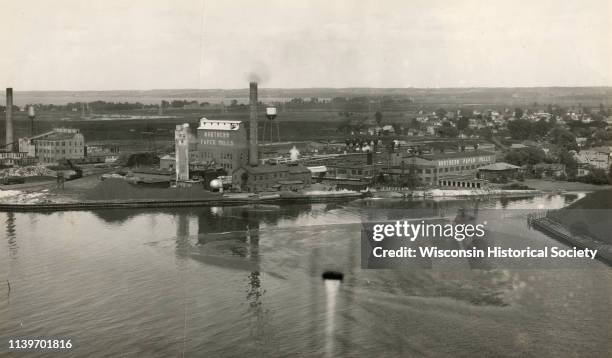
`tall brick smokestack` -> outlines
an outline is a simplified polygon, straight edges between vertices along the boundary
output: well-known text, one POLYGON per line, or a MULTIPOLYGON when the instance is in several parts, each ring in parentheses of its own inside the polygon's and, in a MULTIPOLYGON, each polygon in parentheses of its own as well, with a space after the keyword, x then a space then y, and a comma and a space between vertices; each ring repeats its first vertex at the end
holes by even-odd
POLYGON ((6 88, 6 146, 6 151, 12 151, 13 147, 13 127, 12 118, 13 96, 13 88, 6 88))
POLYGON ((250 82, 249 86, 250 88, 249 96, 250 110, 250 131, 249 154, 249 164, 252 166, 258 166, 258 133, 257 110, 258 101, 257 86, 257 82, 250 82))

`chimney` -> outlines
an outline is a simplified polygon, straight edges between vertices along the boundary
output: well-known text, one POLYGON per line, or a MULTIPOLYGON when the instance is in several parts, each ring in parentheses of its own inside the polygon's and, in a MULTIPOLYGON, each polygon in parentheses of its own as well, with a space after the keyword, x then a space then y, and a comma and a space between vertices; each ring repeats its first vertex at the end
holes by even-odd
POLYGON ((13 147, 13 127, 12 118, 13 96, 13 88, 6 88, 6 151, 12 151, 13 147))
POLYGON ((257 82, 250 82, 249 86, 250 88, 249 94, 250 112, 250 131, 249 154, 249 164, 252 166, 258 166, 258 134, 257 111, 258 100, 257 89, 257 82))

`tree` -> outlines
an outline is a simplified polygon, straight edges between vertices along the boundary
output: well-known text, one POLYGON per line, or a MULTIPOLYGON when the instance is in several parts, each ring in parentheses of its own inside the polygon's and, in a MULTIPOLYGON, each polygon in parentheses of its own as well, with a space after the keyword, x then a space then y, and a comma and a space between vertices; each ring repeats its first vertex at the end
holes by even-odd
POLYGON ((381 123, 383 118, 383 114, 379 111, 378 111, 376 112, 375 113, 375 119, 377 124, 380 124, 381 123))
POLYGON ((587 175, 577 178, 578 181, 591 184, 600 185, 608 184, 609 183, 609 179, 607 175, 605 170, 597 168, 593 168, 587 175))
POLYGON ((437 133, 442 137, 450 138, 457 137, 458 135, 458 130, 454 127, 451 126, 449 122, 444 122, 442 126, 441 126, 437 129, 437 133))
POLYGON ((464 108, 461 108, 459 112, 461 117, 465 117, 469 119, 473 114, 473 110, 468 109, 464 108))
POLYGON ((545 159, 546 155, 542 149, 531 147, 527 147, 529 148, 511 150, 507 153, 505 157, 505 161, 511 164, 519 166, 526 165, 534 165, 541 162, 545 159))
POLYGON ((565 165, 568 178, 575 178, 577 174, 578 164, 576 160, 573 155, 566 150, 562 150, 559 154, 559 161, 560 163, 565 165))
POLYGON ((579 150, 576 141, 576 136, 570 131, 561 127, 557 126, 557 127, 553 128, 549 134, 551 138, 550 137, 551 142, 566 151, 573 150, 579 150))
POLYGON ((533 132, 537 135, 541 137, 544 137, 552 127, 552 124, 547 121, 547 120, 543 118, 536 122, 533 126, 533 132))
POLYGON ((525 119, 518 119, 508 122, 507 128, 510 133, 510 135, 513 139, 522 140, 528 139, 533 133, 532 128, 532 123, 525 119))
POLYGON ((612 140, 612 132, 609 132, 604 129, 597 129, 593 134, 593 138, 597 144, 601 144, 608 141, 612 140))
POLYGON ((523 116, 524 112, 522 108, 517 107, 516 109, 515 107, 515 113, 514 115, 516 119, 521 119, 523 116))
POLYGON ((599 114, 603 116, 606 116, 607 118, 608 114, 607 111, 604 106, 603 103, 600 103, 599 108, 599 114))
POLYGON ((440 119, 444 118, 446 116, 447 112, 444 108, 438 108, 435 112, 437 117, 440 119))
POLYGON ((466 117, 462 117, 458 119, 456 123, 456 128, 460 131, 462 131, 468 128, 469 123, 469 119, 466 117))

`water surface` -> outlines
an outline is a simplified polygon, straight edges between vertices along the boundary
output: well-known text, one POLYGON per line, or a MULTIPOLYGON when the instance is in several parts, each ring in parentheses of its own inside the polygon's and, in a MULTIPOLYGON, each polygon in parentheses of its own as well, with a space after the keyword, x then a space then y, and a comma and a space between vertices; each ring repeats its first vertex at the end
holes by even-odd
MULTIPOLYGON (((145 356, 149 357, 258 356, 476 356, 573 356, 608 357, 610 352, 612 274, 609 267, 597 261, 583 262, 573 268, 557 269, 496 268, 493 261, 490 270, 472 270, 467 267, 450 270, 361 270, 360 265, 360 233, 363 216, 375 215, 377 219, 390 219, 400 209, 417 209, 434 213, 449 212, 470 204, 460 200, 444 201, 361 200, 346 203, 281 206, 270 205, 157 210, 118 210, 52 213, 0 213, 0 221, 4 226, 0 234, 0 281, 10 280, 11 292, 0 284, 0 352, 6 351, 8 336, 72 337, 75 349, 60 356, 145 356), (343 271, 346 279, 340 284, 322 282, 321 272, 331 269, 343 271)), ((562 208, 585 194, 577 193, 565 195, 548 195, 530 199, 494 200, 478 204, 483 208, 494 208, 508 213, 495 229, 525 236, 533 245, 564 245, 528 228, 523 215, 512 215, 514 209, 562 208)))

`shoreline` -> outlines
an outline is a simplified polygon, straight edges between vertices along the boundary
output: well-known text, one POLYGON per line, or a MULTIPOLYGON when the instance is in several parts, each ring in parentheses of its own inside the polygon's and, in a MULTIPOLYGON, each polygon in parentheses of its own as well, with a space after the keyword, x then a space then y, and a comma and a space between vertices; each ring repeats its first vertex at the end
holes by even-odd
POLYGON ((295 203, 310 203, 333 202, 358 199, 363 198, 365 194, 353 192, 354 193, 341 193, 329 195, 314 195, 292 196, 285 197, 281 196, 233 197, 225 197, 198 199, 179 199, 161 200, 157 199, 139 200, 130 199, 126 200, 86 200, 70 202, 14 203, 0 203, 0 212, 25 212, 74 211, 100 209, 152 208, 188 207, 205 206, 227 206, 266 203, 276 203, 280 204, 295 203))
POLYGON ((207 198, 187 199, 119 199, 60 201, 51 201, 47 198, 38 198, 43 192, 32 192, 28 195, 34 195, 34 199, 45 200, 34 202, 13 202, 9 199, 5 202, 0 202, 0 212, 71 211, 101 209, 150 208, 186 207, 205 206, 227 206, 266 203, 284 204, 301 203, 322 203, 352 200, 368 198, 380 199, 426 200, 455 199, 481 197, 529 197, 544 194, 538 190, 514 190, 478 191, 444 190, 435 189, 425 191, 421 190, 404 193, 391 191, 357 192, 352 191, 286 195, 269 193, 263 194, 245 193, 229 194, 207 198))
POLYGON ((598 252, 596 258, 600 261, 612 266, 612 245, 603 243, 591 237, 574 235, 569 230, 564 224, 547 217, 542 217, 540 218, 534 218, 530 220, 531 225, 537 230, 554 239, 579 248, 594 249, 598 252))

